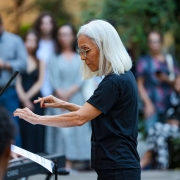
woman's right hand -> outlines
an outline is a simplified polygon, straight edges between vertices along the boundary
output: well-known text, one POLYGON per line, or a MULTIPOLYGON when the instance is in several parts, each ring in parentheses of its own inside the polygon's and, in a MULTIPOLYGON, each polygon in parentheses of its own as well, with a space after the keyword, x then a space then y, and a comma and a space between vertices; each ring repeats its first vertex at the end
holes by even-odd
POLYGON ((43 108, 49 108, 47 107, 56 108, 62 108, 62 103, 65 101, 62 101, 62 100, 55 97, 51 95, 44 97, 40 98, 40 97, 36 100, 34 100, 34 102, 35 104, 40 103, 40 107, 43 108))
POLYGON ((155 113, 155 109, 153 104, 152 103, 148 103, 144 105, 146 106, 145 107, 144 112, 145 118, 149 118, 151 116, 155 113))

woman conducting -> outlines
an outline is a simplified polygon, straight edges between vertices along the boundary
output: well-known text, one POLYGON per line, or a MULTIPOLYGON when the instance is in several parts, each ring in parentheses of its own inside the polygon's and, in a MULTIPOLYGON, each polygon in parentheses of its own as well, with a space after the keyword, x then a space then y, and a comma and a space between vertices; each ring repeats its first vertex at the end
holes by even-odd
POLYGON ((98 180, 140 180, 140 166, 139 157, 137 151, 138 119, 138 91, 135 78, 130 70, 132 66, 132 62, 115 29, 108 22, 101 20, 94 20, 82 26, 77 34, 79 51, 82 61, 82 75, 85 80, 94 76, 105 76, 104 78, 97 88, 94 93, 84 105, 80 106, 58 99, 53 96, 47 96, 34 101, 41 104, 39 105, 44 108, 48 107, 57 108, 62 108, 67 109, 70 113, 53 116, 40 116, 33 113, 29 108, 18 109, 14 112, 14 116, 18 116, 33 124, 39 124, 58 127, 66 127, 81 126, 87 122, 92 121, 92 135, 91 142, 92 146, 91 151, 91 158, 92 166, 98 174, 98 180))

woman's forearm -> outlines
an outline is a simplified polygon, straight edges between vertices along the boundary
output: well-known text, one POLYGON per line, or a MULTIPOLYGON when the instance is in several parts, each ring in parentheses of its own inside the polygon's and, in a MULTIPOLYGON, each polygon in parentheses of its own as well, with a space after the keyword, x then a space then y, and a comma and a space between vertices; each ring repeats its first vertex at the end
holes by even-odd
POLYGON ((44 78, 45 65, 43 61, 39 61, 39 71, 38 80, 34 84, 27 92, 27 98, 30 99, 34 96, 39 92, 43 82, 44 78))
POLYGON ((20 101, 23 102, 26 97, 26 94, 22 86, 20 76, 18 75, 16 83, 16 90, 20 101))
POLYGON ((30 99, 36 95, 40 90, 41 84, 41 82, 37 82, 27 91, 26 95, 27 93, 27 98, 30 99))
POLYGON ((63 108, 71 112, 74 111, 80 110, 79 109, 83 106, 81 106, 71 103, 63 101, 62 104, 61 108, 63 108))
POLYGON ((151 99, 150 99, 146 90, 144 86, 144 79, 142 78, 138 78, 137 82, 138 86, 139 93, 142 100, 145 105, 151 103, 151 99))
POLYGON ((139 88, 139 93, 141 98, 145 105, 146 104, 151 103, 151 99, 149 98, 147 93, 144 87, 140 86, 138 86, 139 88))
POLYGON ((74 85, 69 89, 68 93, 69 91, 69 96, 71 97, 73 95, 78 91, 80 87, 78 85, 74 85))
POLYGON ((69 127, 80 126, 84 124, 86 122, 84 118, 82 118, 84 117, 77 114, 79 113, 75 112, 71 112, 69 113, 60 115, 52 116, 39 116, 34 118, 34 124, 39 124, 48 126, 59 127, 69 127))

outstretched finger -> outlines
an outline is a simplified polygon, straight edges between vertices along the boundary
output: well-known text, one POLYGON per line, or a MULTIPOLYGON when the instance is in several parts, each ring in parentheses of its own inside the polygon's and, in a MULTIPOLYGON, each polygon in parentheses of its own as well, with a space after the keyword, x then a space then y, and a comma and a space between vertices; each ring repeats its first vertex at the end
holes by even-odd
POLYGON ((40 103, 40 107, 42 108, 45 100, 45 98, 41 98, 39 96, 37 100, 34 100, 34 102, 35 104, 40 103))
POLYGON ((34 100, 34 104, 40 103, 42 99, 43 98, 38 97, 38 99, 36 100, 34 100))

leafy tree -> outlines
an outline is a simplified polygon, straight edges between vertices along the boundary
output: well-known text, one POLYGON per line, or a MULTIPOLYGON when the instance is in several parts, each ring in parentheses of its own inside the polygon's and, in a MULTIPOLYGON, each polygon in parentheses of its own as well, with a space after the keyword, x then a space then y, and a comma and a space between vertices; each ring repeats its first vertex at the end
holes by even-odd
POLYGON ((59 25, 65 23, 65 22, 69 22, 71 21, 71 17, 70 14, 67 13, 65 9, 63 4, 63 0, 35 0, 36 5, 39 10, 42 11, 48 11, 53 13, 56 18, 59 25))
POLYGON ((178 0, 174 0, 175 5, 176 3, 175 14, 176 22, 178 23, 178 27, 177 25, 174 31, 175 46, 175 53, 178 60, 180 60, 180 33, 179 35, 180 29, 180 1, 178 0))
POLYGON ((99 1, 93 0, 89 1, 83 1, 81 5, 82 6, 81 19, 81 23, 83 24, 93 19, 101 18, 103 4, 103 0, 97 0, 99 1))
POLYGON ((148 32, 152 30, 156 30, 162 33, 162 34, 169 31, 173 31, 177 27, 177 23, 174 12, 176 7, 175 1, 171 0, 145 0, 147 1, 141 0, 118 0, 114 1, 110 0, 105 0, 103 11, 101 16, 104 17, 108 20, 113 22, 120 33, 124 42, 127 44, 129 43, 134 51, 135 58, 142 53, 146 51, 146 40, 148 32))
POLYGON ((161 0, 101 0, 93 6, 91 3, 89 6, 85 6, 85 8, 83 16, 84 20, 98 18, 105 19, 115 26, 119 33, 123 42, 124 42, 127 48, 131 50, 133 58, 137 58, 141 54, 147 51, 146 45, 147 35, 151 30, 156 30, 162 33, 170 32, 175 35, 176 41, 175 39, 176 45, 180 49, 180 38, 179 34, 180 30, 180 26, 178 25, 180 22, 180 0, 165 0, 167 1, 161 0), (87 8, 91 5, 91 8, 87 8))

